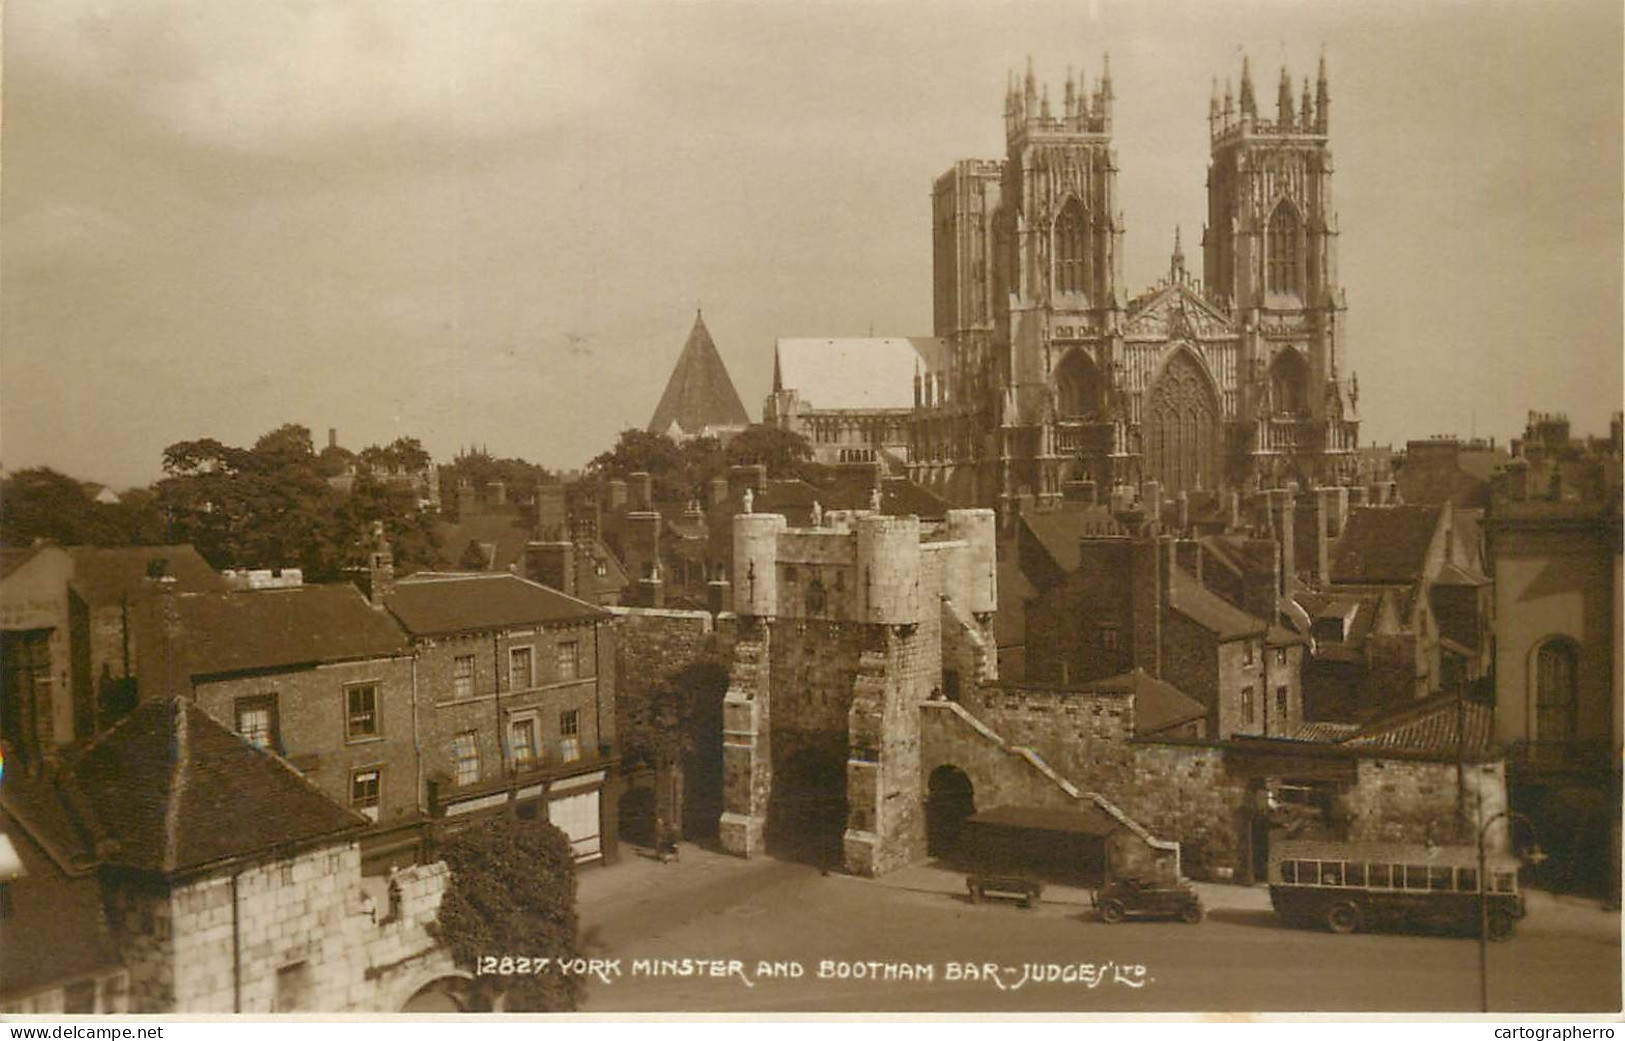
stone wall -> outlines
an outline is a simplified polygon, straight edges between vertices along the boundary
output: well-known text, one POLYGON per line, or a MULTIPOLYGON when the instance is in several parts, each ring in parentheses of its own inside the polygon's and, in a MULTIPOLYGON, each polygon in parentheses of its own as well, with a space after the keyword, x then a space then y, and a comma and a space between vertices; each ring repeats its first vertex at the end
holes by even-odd
POLYGON ((427 929, 437 913, 447 876, 445 864, 411 867, 390 876, 399 898, 377 906, 362 893, 359 845, 351 843, 317 849, 166 888, 116 884, 114 925, 130 968, 129 1010, 139 1012, 230 1013, 396 1011, 409 995, 399 991, 424 973, 458 974, 430 938, 427 929))

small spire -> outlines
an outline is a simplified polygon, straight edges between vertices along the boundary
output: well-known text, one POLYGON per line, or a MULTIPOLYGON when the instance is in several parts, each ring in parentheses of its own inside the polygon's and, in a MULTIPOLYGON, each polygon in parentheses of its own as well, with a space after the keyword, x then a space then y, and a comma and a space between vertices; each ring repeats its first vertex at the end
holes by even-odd
POLYGON ((1235 110, 1234 97, 1231 81, 1227 78, 1225 84, 1223 100, 1223 113, 1226 123, 1230 122, 1235 110))
POLYGON ((1027 55, 1027 64, 1024 85, 1024 93, 1030 103, 1036 100, 1036 82, 1034 72, 1032 55, 1027 55))
POLYGON ((1244 54, 1242 67, 1239 104, 1242 117, 1256 117, 1256 102, 1250 74, 1250 59, 1244 54))
POLYGON ((1314 124, 1311 95, 1308 78, 1306 76, 1303 81, 1299 117, 1301 127, 1306 131, 1312 131, 1314 124))
POLYGON ((1185 272, 1185 258, 1182 248, 1180 226, 1176 224, 1173 251, 1171 256, 1170 271, 1170 281, 1176 283, 1183 281, 1185 272))
POLYGON ((1278 88, 1277 119, 1278 129, 1290 129, 1295 121, 1291 79, 1287 69, 1283 64, 1281 71, 1281 75, 1278 88))
POLYGON ((1071 120, 1076 116, 1076 87, 1074 79, 1074 69, 1069 64, 1065 83, 1064 114, 1066 119, 1071 120))
POLYGON ((1047 121, 1051 119, 1051 109, 1048 85, 1046 83, 1043 88, 1040 113, 1043 120, 1047 121))
POLYGON ((1212 88, 1210 98, 1210 107, 1209 116, 1210 122, 1215 121, 1220 117, 1220 96, 1217 76, 1212 78, 1212 88))
POLYGON ((1109 51, 1103 54, 1103 70, 1101 82, 1102 88, 1102 97, 1108 101, 1114 99, 1114 95, 1111 75, 1109 51))
POLYGON ((1315 129, 1317 133, 1326 133, 1328 124, 1329 95, 1327 69, 1324 46, 1320 55, 1317 79, 1315 129))

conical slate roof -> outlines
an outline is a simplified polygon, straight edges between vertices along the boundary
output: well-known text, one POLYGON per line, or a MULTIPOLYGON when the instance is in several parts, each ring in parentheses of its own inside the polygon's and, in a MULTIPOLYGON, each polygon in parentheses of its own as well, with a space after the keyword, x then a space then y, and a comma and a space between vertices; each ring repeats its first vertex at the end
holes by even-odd
POLYGON ((701 316, 697 314, 695 323, 648 427, 650 433, 668 433, 674 424, 685 434, 698 435, 708 427, 749 425, 750 419, 701 316))

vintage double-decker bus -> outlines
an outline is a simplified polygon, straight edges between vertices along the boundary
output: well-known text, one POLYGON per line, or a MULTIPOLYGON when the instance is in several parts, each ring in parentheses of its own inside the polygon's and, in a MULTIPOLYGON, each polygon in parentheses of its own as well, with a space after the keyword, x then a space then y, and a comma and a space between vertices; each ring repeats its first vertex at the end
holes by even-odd
POLYGON ((1373 925, 1396 927, 1456 924, 1477 931, 1483 922, 1491 939, 1506 939, 1525 910, 1517 879, 1518 861, 1505 853, 1486 855, 1484 877, 1480 877, 1478 850, 1469 846, 1436 846, 1289 840, 1272 843, 1269 864, 1271 903, 1281 919, 1297 925, 1323 924, 1335 933, 1348 934, 1373 925))

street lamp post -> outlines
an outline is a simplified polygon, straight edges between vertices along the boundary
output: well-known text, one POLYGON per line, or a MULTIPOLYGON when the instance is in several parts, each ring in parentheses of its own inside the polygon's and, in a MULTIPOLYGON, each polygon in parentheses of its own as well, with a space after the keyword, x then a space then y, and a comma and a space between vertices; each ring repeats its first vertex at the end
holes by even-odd
MULTIPOLYGON (((1490 825, 1504 818, 1510 823, 1516 819, 1521 819, 1528 825, 1531 835, 1535 835, 1534 822, 1524 814, 1509 810, 1501 810, 1486 819, 1482 817, 1482 801, 1478 807, 1480 822, 1477 832, 1477 846, 1479 898, 1479 928, 1478 933, 1480 1000, 1481 1012, 1489 1012, 1487 951, 1488 953, 1489 927, 1488 896, 1490 889, 1490 881, 1487 872, 1486 836, 1490 825)), ((1546 858, 1539 848, 1538 839, 1530 850, 1529 861, 1537 865, 1546 858)))

